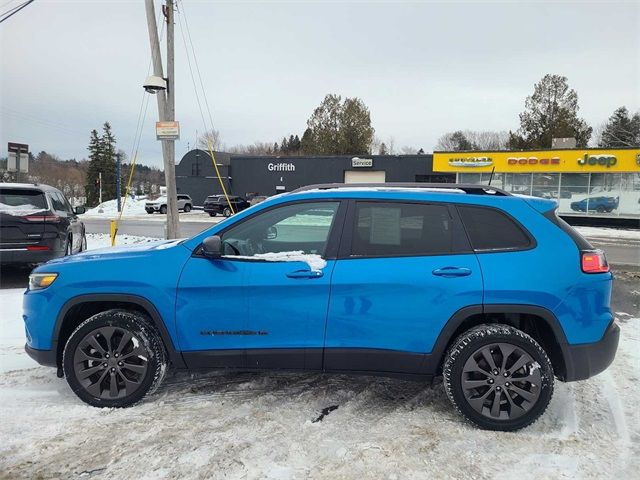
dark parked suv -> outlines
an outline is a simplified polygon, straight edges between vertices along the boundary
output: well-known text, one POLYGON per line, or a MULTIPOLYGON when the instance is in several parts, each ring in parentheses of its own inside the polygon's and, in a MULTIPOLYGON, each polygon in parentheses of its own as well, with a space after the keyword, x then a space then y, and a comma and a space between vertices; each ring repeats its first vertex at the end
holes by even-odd
POLYGON ((212 217, 221 214, 226 217, 230 217, 234 213, 238 213, 252 205, 242 197, 236 196, 228 196, 229 202, 224 195, 212 195, 207 197, 204 203, 204 211, 212 217))
POLYGON ((84 207, 72 208, 64 194, 55 188, 47 185, 6 183, 0 185, 0 264, 19 263, 25 264, 40 263, 59 257, 86 250, 85 225, 78 219, 77 214, 84 213, 84 207))

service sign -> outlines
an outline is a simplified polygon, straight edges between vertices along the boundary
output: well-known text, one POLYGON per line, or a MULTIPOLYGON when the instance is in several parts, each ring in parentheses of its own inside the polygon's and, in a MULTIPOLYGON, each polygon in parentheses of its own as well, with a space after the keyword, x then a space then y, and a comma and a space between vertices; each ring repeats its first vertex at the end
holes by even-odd
POLYGON ((612 172, 640 172, 640 149, 565 149, 563 150, 517 151, 477 152, 435 152, 433 156, 433 170, 439 172, 456 172, 460 173, 483 172, 491 172, 495 167, 495 172, 500 173, 504 172, 513 173, 546 172, 584 173, 595 172, 605 173, 612 172))
POLYGON ((179 140, 180 136, 180 129, 178 121, 160 121, 156 123, 156 134, 157 140, 179 140))
POLYGON ((372 167, 373 165, 373 159, 369 158, 365 158, 353 157, 352 160, 352 168, 363 168, 372 167))

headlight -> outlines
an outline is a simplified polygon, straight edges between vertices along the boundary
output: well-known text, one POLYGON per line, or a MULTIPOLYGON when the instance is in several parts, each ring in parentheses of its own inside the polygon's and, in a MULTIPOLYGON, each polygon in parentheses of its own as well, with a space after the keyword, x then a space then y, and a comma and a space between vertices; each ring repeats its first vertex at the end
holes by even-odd
POLYGON ((52 284, 56 279, 58 275, 57 273, 34 273, 29 276, 29 290, 40 290, 46 288, 52 284))

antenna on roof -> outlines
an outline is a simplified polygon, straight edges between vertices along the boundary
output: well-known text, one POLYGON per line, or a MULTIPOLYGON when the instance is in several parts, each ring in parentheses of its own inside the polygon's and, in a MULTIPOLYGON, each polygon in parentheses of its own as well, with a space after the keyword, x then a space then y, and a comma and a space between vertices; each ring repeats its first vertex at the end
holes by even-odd
POLYGON ((495 170, 495 165, 492 169, 490 177, 488 184, 488 186, 491 186, 491 184, 495 170))

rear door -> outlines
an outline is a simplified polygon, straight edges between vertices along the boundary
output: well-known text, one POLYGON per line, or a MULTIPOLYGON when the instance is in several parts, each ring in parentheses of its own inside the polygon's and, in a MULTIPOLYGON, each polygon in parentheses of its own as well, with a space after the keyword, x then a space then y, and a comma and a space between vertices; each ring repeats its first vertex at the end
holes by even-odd
POLYGON ((48 214, 49 206, 45 196, 42 191, 35 189, 24 189, 9 187, 0 187, 0 250, 10 251, 25 250, 29 247, 33 248, 41 243, 45 224, 43 215, 48 214))
POLYGON ((419 373, 426 355, 431 351, 442 328, 457 311, 466 306, 482 304, 483 287, 481 273, 476 255, 472 252, 455 208, 441 203, 427 203, 354 201, 350 204, 339 254, 333 273, 326 334, 324 365, 325 370, 379 371, 403 373, 419 373))

